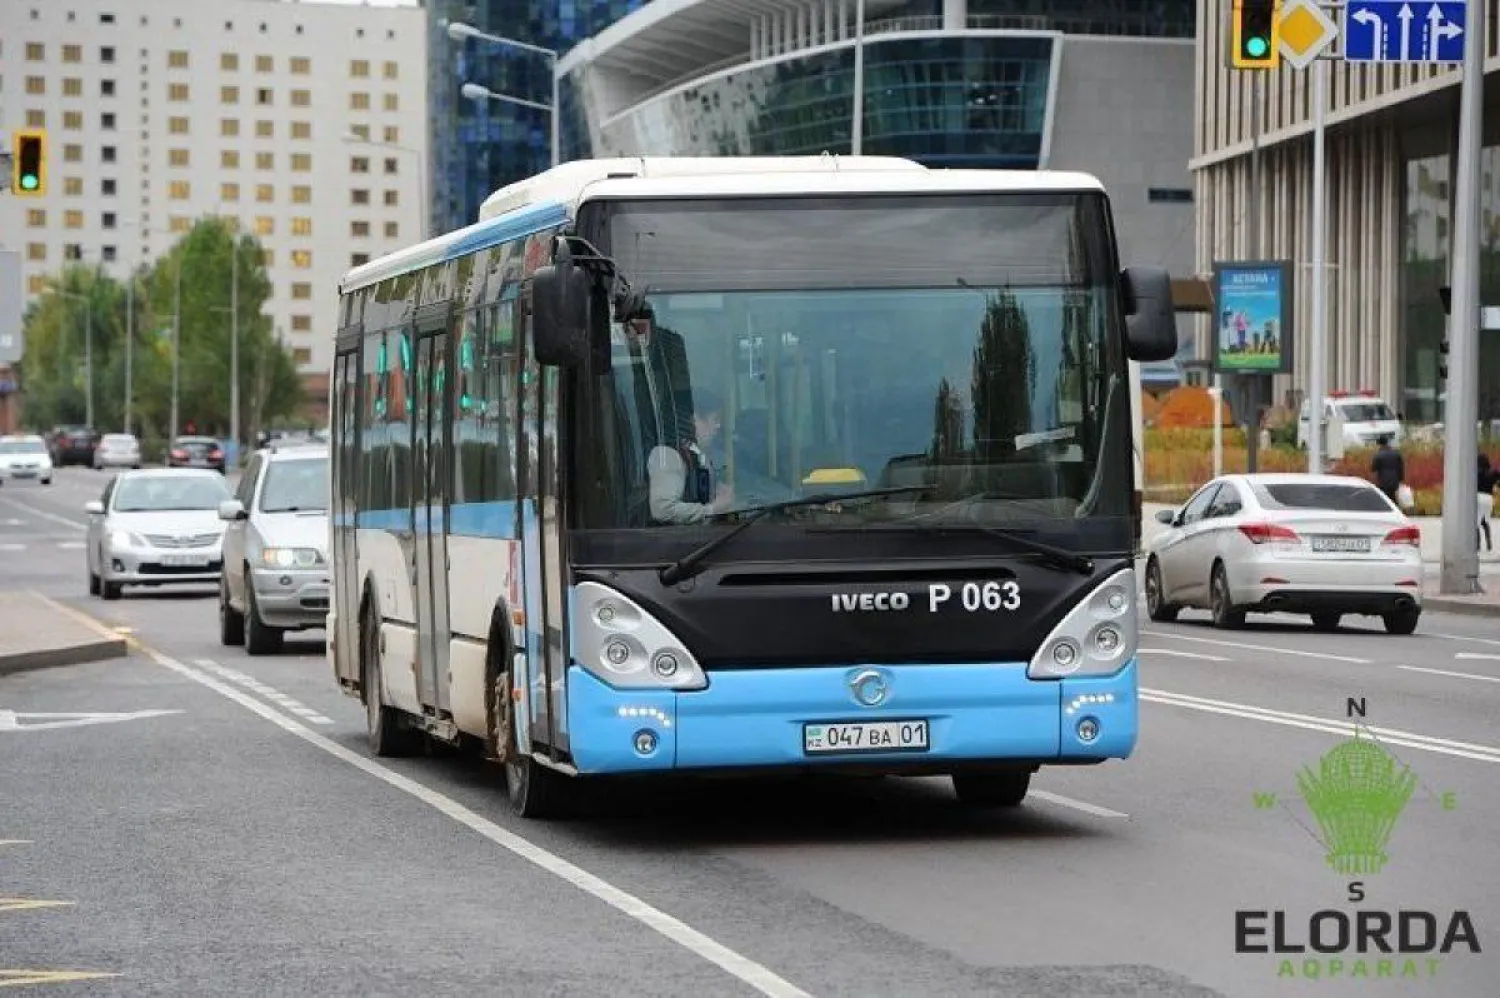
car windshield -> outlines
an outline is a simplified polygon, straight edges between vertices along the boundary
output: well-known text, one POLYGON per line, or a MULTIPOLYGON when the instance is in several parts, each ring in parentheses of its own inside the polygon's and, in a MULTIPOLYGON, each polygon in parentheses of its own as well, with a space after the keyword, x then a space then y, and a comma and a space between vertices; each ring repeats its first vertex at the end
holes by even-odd
POLYGON ((146 475, 121 478, 116 486, 113 509, 117 512, 191 511, 215 510, 221 501, 232 497, 223 476, 214 475, 146 475))
POLYGON ((1254 483, 1253 488, 1261 504, 1267 508, 1283 510, 1310 509, 1345 512, 1390 513, 1392 508, 1385 496, 1372 486, 1361 484, 1299 483, 1280 483, 1274 484, 1254 483))
POLYGON ((958 522, 993 525, 1041 521, 1042 528, 1077 533, 1087 518, 1128 518, 1128 412, 1113 287, 1113 256, 1103 202, 1089 194, 676 202, 610 207, 607 250, 637 287, 645 287, 653 321, 612 327, 612 375, 589 394, 593 412, 579 414, 587 490, 580 489, 582 529, 675 531, 703 519, 702 507, 722 486, 734 494, 727 508, 741 511, 805 495, 909 486, 909 493, 831 507, 789 511, 785 516, 849 527, 897 521, 911 529, 958 522))
POLYGON ((326 510, 329 496, 329 463, 326 456, 273 461, 268 465, 260 496, 260 511, 266 513, 316 511, 326 510))
POLYGON ((1382 403, 1347 403, 1340 406, 1343 417, 1346 422, 1394 421, 1397 417, 1387 404, 1382 403))
POLYGON ((47 451, 44 443, 40 441, 0 441, 0 454, 14 455, 27 454, 45 454, 47 451))

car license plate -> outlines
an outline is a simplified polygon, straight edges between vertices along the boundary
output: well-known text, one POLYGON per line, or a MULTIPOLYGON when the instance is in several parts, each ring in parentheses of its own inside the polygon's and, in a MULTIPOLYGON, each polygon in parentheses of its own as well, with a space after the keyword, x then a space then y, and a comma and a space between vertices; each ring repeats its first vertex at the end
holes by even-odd
POLYGON ((804 724, 804 749, 807 754, 907 751, 926 751, 929 747, 929 723, 925 718, 874 722, 847 722, 804 724))
POLYGON ((201 555, 177 554, 163 554, 161 560, 163 565, 171 567, 206 567, 208 563, 208 557, 201 555))
POLYGON ((1371 549, 1370 539, 1366 537, 1316 536, 1311 538, 1311 549, 1316 552, 1345 552, 1368 553, 1371 549))

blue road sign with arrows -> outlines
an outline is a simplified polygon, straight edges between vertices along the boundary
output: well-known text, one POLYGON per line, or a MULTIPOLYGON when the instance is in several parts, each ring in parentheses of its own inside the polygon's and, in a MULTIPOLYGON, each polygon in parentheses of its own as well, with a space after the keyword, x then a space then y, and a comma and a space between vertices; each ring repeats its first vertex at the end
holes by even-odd
POLYGON ((1350 0, 1344 10, 1343 39, 1343 57, 1346 62, 1460 63, 1464 57, 1466 3, 1461 0, 1350 0))

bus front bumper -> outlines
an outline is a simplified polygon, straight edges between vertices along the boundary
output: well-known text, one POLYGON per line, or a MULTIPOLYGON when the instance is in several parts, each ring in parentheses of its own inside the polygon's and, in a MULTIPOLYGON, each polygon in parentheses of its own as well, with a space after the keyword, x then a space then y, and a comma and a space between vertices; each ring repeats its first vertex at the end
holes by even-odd
POLYGON ((850 666, 712 671, 707 689, 689 692, 614 689, 577 665, 570 667, 567 686, 569 741, 575 767, 584 774, 765 768, 848 767, 895 774, 1007 762, 1080 764, 1130 756, 1138 733, 1137 662, 1134 658, 1113 675, 1044 680, 1028 679, 1024 663, 850 666), (809 752, 807 725, 879 721, 926 722, 927 747, 855 751, 809 752), (867 708, 855 699, 853 679, 868 670, 879 672, 886 692, 880 705, 867 708))

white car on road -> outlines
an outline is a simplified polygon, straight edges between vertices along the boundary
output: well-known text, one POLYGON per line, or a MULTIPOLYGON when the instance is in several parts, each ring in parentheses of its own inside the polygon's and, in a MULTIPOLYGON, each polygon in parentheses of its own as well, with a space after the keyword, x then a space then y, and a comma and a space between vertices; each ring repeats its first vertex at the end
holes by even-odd
POLYGON ((89 591, 108 600, 118 599, 124 585, 160 586, 166 584, 217 585, 222 568, 222 547, 225 524, 219 519, 219 504, 232 497, 224 476, 216 471, 189 469, 126 470, 111 480, 100 499, 85 505, 89 517, 86 544, 89 591))
POLYGON ((104 434, 94 452, 93 467, 97 470, 116 468, 141 468, 141 454, 138 440, 133 434, 122 433, 118 434, 104 434))
POLYGON ((51 485, 53 478, 53 465, 45 440, 38 435, 0 435, 0 484, 7 480, 36 480, 45 485, 51 485))
POLYGON ((1249 612, 1309 614, 1319 630, 1335 630, 1344 614, 1379 615, 1391 634, 1413 633, 1421 611, 1422 566, 1419 529, 1370 482, 1347 476, 1296 474, 1223 475, 1202 487, 1179 509, 1157 514, 1163 528, 1146 543, 1145 583, 1149 617, 1158 622, 1174 621, 1182 608, 1208 608, 1218 627, 1240 627, 1249 612))

